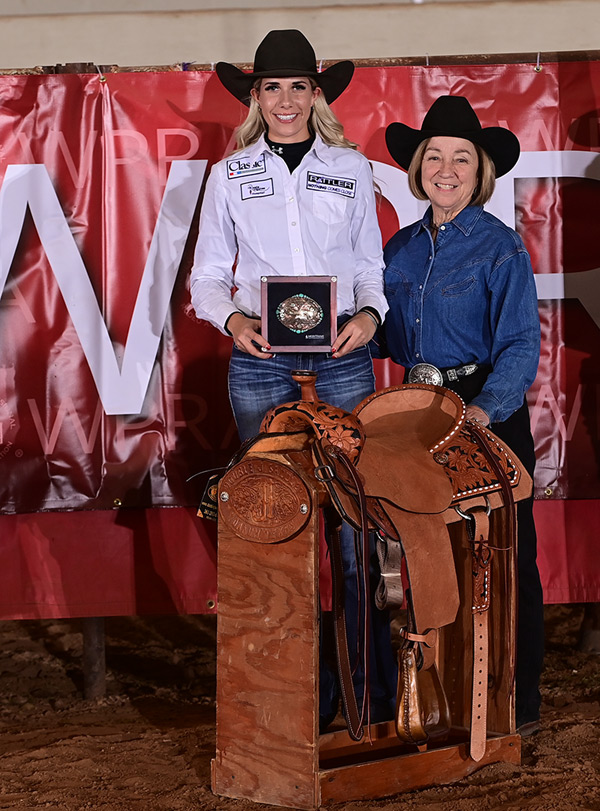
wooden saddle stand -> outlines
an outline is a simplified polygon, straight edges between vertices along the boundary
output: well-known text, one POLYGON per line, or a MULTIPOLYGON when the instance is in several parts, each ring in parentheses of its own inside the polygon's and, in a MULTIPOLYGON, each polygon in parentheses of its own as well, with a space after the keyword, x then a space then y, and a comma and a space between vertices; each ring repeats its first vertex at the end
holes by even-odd
MULTIPOLYGON (((244 445, 218 484, 217 747, 212 766, 212 789, 218 795, 310 810, 328 801, 365 800, 459 779, 486 764, 499 761, 520 762, 520 741, 514 723, 516 518, 514 502, 531 494, 531 480, 515 455, 489 430, 466 420, 463 399, 444 388, 419 383, 392 387, 368 397, 350 414, 317 400, 314 373, 295 372, 302 389, 302 400, 275 408, 266 415, 259 436, 244 445), (374 598, 378 607, 404 607, 408 619, 400 635, 396 720, 370 725, 367 695, 359 712, 352 686, 344 626, 341 563, 336 542, 330 542, 338 663, 348 729, 318 734, 319 606, 318 572, 321 509, 331 526, 333 511, 362 533, 364 571, 362 623, 368 629, 370 604, 368 589, 369 532, 374 532, 382 576, 374 598)), ((368 684, 368 658, 365 654, 365 680, 368 684)))

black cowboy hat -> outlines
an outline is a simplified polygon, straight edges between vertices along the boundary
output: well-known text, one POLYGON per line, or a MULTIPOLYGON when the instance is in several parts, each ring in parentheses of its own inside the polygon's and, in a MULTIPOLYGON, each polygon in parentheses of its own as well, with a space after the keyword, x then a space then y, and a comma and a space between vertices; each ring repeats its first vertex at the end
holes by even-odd
POLYGON ((408 170, 412 157, 421 142, 434 136, 446 136, 464 138, 479 146, 487 153, 494 163, 497 177, 504 175, 516 164, 520 153, 519 139, 508 129, 501 127, 482 127, 477 115, 464 96, 440 96, 432 105, 424 118, 421 129, 413 129, 402 123, 397 122, 389 125, 386 130, 386 142, 389 153, 402 169, 408 170))
POLYGON ((287 29, 285 30, 274 30, 268 33, 258 47, 255 54, 253 72, 245 73, 234 65, 226 62, 217 62, 216 73, 227 90, 248 106, 250 102, 250 91, 255 80, 260 78, 291 77, 308 77, 314 79, 321 88, 328 103, 332 102, 340 95, 350 82, 354 71, 354 64, 348 60, 337 63, 318 73, 314 49, 306 38, 299 30, 287 29))

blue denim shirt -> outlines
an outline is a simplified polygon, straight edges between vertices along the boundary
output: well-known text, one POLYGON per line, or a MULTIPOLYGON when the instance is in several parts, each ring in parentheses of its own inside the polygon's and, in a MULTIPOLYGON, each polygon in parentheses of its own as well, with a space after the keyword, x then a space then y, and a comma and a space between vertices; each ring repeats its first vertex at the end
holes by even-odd
POLYGON ((481 207, 469 206, 461 211, 453 220, 441 226, 435 244, 427 227, 431 221, 431 207, 422 220, 400 230, 388 242, 385 249, 385 290, 390 308, 385 320, 385 335, 389 354, 395 362, 409 368, 420 362, 429 362, 442 369, 474 362, 492 367, 482 392, 471 402, 482 408, 493 422, 505 421, 523 402, 524 394, 535 378, 539 359, 540 333, 536 289, 529 256, 518 234, 481 207))

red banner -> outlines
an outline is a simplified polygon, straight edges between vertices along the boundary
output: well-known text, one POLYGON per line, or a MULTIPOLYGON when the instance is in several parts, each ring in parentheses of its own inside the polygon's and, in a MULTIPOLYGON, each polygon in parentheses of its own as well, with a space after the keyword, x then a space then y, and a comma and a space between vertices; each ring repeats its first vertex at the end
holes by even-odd
MULTIPOLYGON (((237 444, 226 392, 229 340, 196 319, 190 308, 187 280, 196 233, 198 202, 209 167, 232 148, 232 134, 245 109, 223 89, 213 72, 191 71, 81 75, 0 77, 0 445, 4 572, 18 559, 30 574, 17 589, 14 578, 3 616, 45 616, 206 610, 214 596, 214 532, 191 518, 205 480, 191 474, 225 463, 237 444), (140 556, 154 566, 155 578, 139 578, 140 556), (104 580, 120 587, 104 599, 104 580), (87 514, 56 514, 60 510, 92 511, 87 514), (176 507, 155 517, 155 507, 176 507)), ((446 92, 467 95, 485 125, 506 125, 519 136, 524 151, 515 169, 500 182, 489 208, 521 233, 530 252, 538 286, 543 341, 539 375, 529 395, 538 459, 536 487, 541 566, 547 600, 600 600, 600 574, 585 527, 600 503, 599 381, 600 357, 600 249, 593 238, 600 199, 600 62, 513 65, 361 68, 333 108, 371 161, 384 198, 380 219, 384 240, 421 211, 384 146, 385 127, 396 120, 418 127, 433 99, 446 92), (563 568, 556 565, 576 537, 577 551, 563 568)), ((379 385, 398 382, 401 370, 377 363, 379 385)))

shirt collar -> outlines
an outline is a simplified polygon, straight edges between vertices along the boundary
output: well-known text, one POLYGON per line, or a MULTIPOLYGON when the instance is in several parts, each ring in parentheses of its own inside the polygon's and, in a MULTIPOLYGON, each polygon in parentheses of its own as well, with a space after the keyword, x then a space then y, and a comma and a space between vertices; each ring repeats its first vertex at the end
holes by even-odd
POLYGON ((328 163, 327 156, 332 147, 329 145, 325 144, 318 134, 316 134, 314 143, 311 148, 315 153, 316 156, 324 163, 328 163))
POLYGON ((264 135, 261 135, 257 141, 249 146, 245 151, 249 158, 253 160, 257 159, 260 155, 266 152, 270 153, 271 151, 267 144, 265 140, 264 135))
MULTIPOLYGON (((456 226, 465 236, 469 236, 483 212, 482 206, 467 206, 453 219, 446 224, 456 226)), ((417 231, 425 229, 431 224, 432 216, 432 209, 430 205, 420 222, 416 223, 417 231)))

